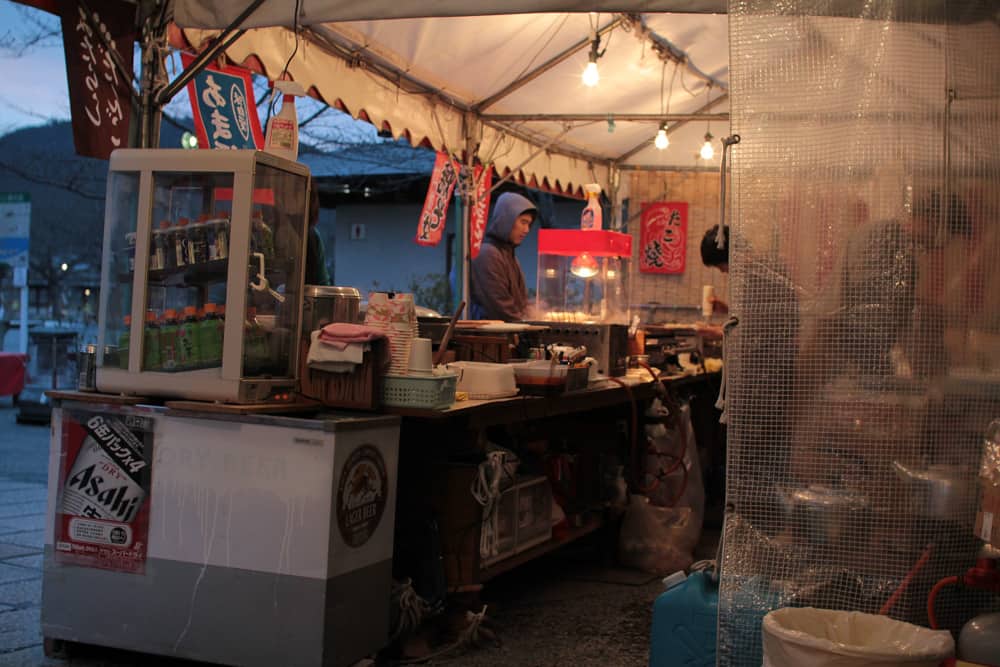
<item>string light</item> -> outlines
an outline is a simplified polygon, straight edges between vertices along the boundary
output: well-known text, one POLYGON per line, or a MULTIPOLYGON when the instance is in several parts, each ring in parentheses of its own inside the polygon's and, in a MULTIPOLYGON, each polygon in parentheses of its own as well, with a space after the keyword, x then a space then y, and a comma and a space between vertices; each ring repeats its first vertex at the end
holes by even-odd
POLYGON ((604 51, 600 51, 600 36, 597 32, 597 22, 599 14, 591 13, 590 17, 591 25, 591 46, 588 58, 588 62, 582 74, 582 80, 584 84, 589 87, 596 87, 600 80, 600 76, 597 64, 597 60, 604 55, 604 51))

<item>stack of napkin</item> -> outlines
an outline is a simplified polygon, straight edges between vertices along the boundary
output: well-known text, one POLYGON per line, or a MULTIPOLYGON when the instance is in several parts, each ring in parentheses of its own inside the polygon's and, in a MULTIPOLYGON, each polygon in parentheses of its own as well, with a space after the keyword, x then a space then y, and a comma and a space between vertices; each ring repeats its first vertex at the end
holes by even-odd
POLYGON ((354 372, 356 365, 363 363, 364 353, 369 350, 371 341, 386 336, 383 332, 377 329, 361 325, 346 323, 331 323, 311 333, 311 342, 307 358, 307 365, 313 369, 336 373, 354 372))

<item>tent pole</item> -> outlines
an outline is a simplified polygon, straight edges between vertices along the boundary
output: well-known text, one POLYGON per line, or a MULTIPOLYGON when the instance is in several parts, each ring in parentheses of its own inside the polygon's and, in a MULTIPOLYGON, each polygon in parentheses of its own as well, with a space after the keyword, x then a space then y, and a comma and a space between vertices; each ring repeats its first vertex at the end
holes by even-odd
POLYGON ((471 299, 470 279, 471 271, 471 213, 474 202, 475 193, 474 164, 477 147, 473 134, 474 119, 469 114, 463 114, 463 125, 465 141, 465 173, 462 184, 461 246, 462 250, 462 299, 465 304, 462 317, 468 320, 470 311, 471 299))

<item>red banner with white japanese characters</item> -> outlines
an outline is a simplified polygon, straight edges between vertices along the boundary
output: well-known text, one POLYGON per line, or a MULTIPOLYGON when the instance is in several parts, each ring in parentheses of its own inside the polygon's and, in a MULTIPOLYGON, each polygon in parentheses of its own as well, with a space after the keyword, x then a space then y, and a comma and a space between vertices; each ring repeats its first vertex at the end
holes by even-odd
POLYGON ((473 260, 479 253, 484 236, 491 199, 492 173, 492 167, 486 167, 484 172, 484 168, 480 166, 475 168, 475 177, 476 189, 470 217, 470 244, 471 256, 473 260))
POLYGON ((119 61, 130 75, 132 71, 136 4, 117 0, 88 0, 85 8, 80 2, 66 2, 61 5, 61 20, 66 62, 75 150, 80 155, 107 160, 114 149, 129 146, 129 127, 132 107, 130 80, 114 66, 112 53, 116 53, 119 61))
MULTIPOLYGON (((250 71, 236 66, 217 67, 209 65, 191 79, 187 86, 199 148, 212 149, 248 149, 263 148, 264 141, 254 97, 250 71)), ((182 52, 182 63, 186 69, 195 59, 191 56, 182 52)))
POLYGON ((677 274, 684 272, 686 262, 688 207, 687 202, 662 202, 660 203, 644 203, 642 207, 639 264, 640 271, 644 273, 677 274))
POLYGON ((440 242, 445 227, 447 212, 451 196, 459 175, 459 165, 443 152, 438 152, 424 204, 420 217, 415 240, 417 244, 425 246, 435 246, 440 242))
POLYGON ((57 504, 55 508, 54 544, 56 562, 136 574, 144 573, 147 551, 152 478, 154 419, 148 416, 89 410, 64 409, 62 413, 62 422, 57 504))

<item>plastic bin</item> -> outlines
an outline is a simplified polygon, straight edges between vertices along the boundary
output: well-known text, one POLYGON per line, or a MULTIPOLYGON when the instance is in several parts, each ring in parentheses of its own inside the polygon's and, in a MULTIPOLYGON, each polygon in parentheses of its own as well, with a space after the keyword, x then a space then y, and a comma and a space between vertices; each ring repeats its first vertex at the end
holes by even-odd
POLYGON ((767 614, 763 622, 764 667, 896 667, 902 665, 909 667, 937 667, 944 660, 954 655, 954 642, 949 631, 937 631, 882 616, 858 612, 806 608, 780 608, 767 614))
POLYGON ((716 634, 718 611, 718 583, 707 572, 694 572, 681 582, 667 588, 654 602, 650 649, 649 667, 714 667, 716 663, 716 634))

